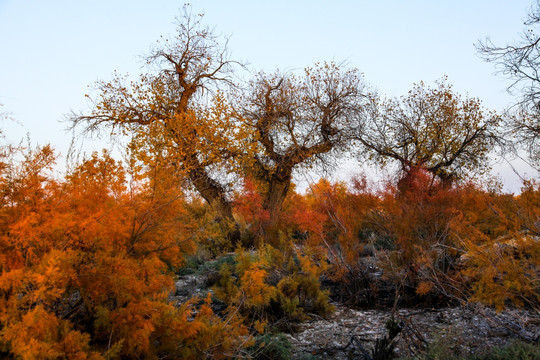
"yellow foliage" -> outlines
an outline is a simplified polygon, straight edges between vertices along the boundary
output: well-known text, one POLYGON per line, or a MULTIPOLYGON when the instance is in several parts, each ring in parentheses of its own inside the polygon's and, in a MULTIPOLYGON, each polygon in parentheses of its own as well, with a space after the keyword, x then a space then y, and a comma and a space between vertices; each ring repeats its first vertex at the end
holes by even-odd
POLYGON ((252 264, 248 270, 244 272, 243 276, 241 278, 240 290, 245 299, 245 302, 248 307, 253 307, 257 308, 261 307, 268 306, 271 300, 275 299, 276 295, 276 288, 265 284, 265 280, 267 276, 267 272, 262 267, 262 262, 257 262, 252 264))

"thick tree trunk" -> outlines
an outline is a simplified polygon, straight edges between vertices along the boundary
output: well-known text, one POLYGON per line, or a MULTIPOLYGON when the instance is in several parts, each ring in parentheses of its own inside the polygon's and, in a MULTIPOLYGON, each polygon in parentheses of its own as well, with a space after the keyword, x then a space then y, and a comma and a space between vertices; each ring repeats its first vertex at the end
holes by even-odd
POLYGON ((221 185, 210 177, 203 169, 192 169, 189 173, 189 177, 192 183, 198 192, 219 215, 217 221, 227 226, 232 226, 227 235, 231 242, 233 249, 240 242, 240 232, 239 227, 234 218, 232 205, 225 195, 225 191, 221 185))
POLYGON ((266 194, 263 204, 264 209, 268 211, 269 217, 268 222, 265 223, 263 227, 263 237, 266 242, 274 246, 279 246, 279 223, 282 206, 285 199, 290 188, 291 180, 291 175, 278 178, 273 176, 268 183, 268 191, 266 194))

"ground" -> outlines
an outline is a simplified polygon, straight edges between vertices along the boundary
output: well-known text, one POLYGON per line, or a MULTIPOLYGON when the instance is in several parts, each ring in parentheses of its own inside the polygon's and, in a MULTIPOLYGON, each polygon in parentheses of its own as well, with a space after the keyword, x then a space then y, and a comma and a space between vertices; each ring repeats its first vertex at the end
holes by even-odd
MULTIPOLYGON (((293 347, 292 359, 308 358, 325 359, 363 359, 361 347, 370 354, 377 339, 383 338, 387 333, 385 324, 391 319, 402 326, 402 332, 397 336, 396 353, 399 357, 410 357, 425 351, 427 344, 438 347, 437 351, 462 355, 474 354, 484 352, 496 346, 502 346, 516 340, 540 341, 540 315, 531 311, 513 309, 499 312, 478 304, 468 304, 462 307, 431 309, 427 308, 411 309, 401 308, 394 311, 390 309, 380 310, 357 310, 335 303, 336 311, 326 319, 312 315, 311 319, 298 325, 295 332, 286 335, 293 347)), ((204 298, 209 291, 207 287, 208 274, 197 273, 178 277, 176 284, 177 290, 172 300, 180 304, 194 295, 204 298)))
POLYGON ((438 346, 448 348, 441 350, 462 354, 466 354, 482 352, 494 347, 504 345, 514 340, 540 340, 540 325, 538 315, 524 310, 509 310, 499 313, 474 303, 463 307, 436 309, 399 309, 392 314, 392 310, 354 310, 338 305, 335 313, 328 319, 317 318, 301 324, 299 332, 287 335, 294 348, 295 359, 306 353, 316 355, 320 359, 350 359, 352 355, 360 355, 357 339, 369 353, 377 340, 386 334, 385 323, 393 317, 396 322, 402 322, 403 330, 397 339, 396 354, 402 357, 414 355, 425 349, 426 344, 436 342, 438 346))

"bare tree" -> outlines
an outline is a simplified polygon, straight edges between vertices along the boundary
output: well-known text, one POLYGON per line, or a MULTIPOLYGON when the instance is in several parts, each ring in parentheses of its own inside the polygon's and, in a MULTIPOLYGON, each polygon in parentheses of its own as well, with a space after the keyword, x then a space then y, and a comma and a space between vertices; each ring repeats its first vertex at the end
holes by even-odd
POLYGON ((516 137, 515 141, 518 146, 527 149, 532 160, 536 162, 540 161, 540 152, 539 148, 540 142, 540 35, 537 30, 540 23, 540 2, 536 1, 531 8, 524 23, 525 29, 516 43, 503 46, 497 46, 489 39, 479 42, 476 46, 481 57, 486 61, 495 63, 499 73, 511 80, 511 84, 507 88, 508 92, 520 96, 517 104, 507 114, 508 135, 512 135, 516 137))

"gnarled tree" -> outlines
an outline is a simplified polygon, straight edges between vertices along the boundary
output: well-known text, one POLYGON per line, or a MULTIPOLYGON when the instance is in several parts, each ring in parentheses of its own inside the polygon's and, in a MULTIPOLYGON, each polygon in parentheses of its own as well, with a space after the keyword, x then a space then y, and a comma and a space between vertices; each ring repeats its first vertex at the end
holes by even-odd
POLYGON ((249 85, 247 92, 240 98, 238 106, 243 120, 252 133, 251 142, 256 144, 257 150, 248 162, 247 173, 257 181, 263 193, 263 207, 269 214, 269 220, 265 229, 266 237, 273 237, 279 217, 279 213, 287 193, 290 188, 294 170, 301 166, 309 166, 319 160, 325 160, 334 153, 349 146, 354 132, 354 120, 369 100, 369 95, 361 74, 355 69, 342 69, 334 63, 327 63, 306 69, 303 78, 291 75, 269 74, 260 73, 249 85))
POLYGON ((184 15, 178 22, 177 33, 175 39, 161 39, 146 58, 150 71, 135 81, 128 82, 126 77, 116 75, 111 82, 101 81, 97 83, 98 96, 92 98, 93 108, 90 114, 75 114, 72 118, 74 126, 83 125, 87 132, 98 131, 104 128, 110 128, 112 133, 119 132, 131 138, 130 149, 152 172, 156 169, 166 169, 177 174, 179 179, 186 178, 195 189, 219 214, 221 218, 233 223, 232 205, 227 197, 227 183, 216 177, 216 171, 231 173, 231 160, 238 151, 240 141, 245 135, 234 125, 218 89, 222 86, 231 85, 232 66, 238 63, 229 59, 227 49, 209 29, 201 24, 199 16, 194 16, 184 9, 184 15))
POLYGON ((426 170, 448 184, 471 172, 480 172, 488 168, 488 155, 496 142, 496 133, 499 122, 499 116, 492 112, 487 112, 481 105, 480 100, 467 97, 463 99, 453 91, 450 85, 443 81, 437 83, 435 87, 427 87, 422 83, 415 85, 408 95, 397 99, 380 100, 371 104, 369 118, 359 128, 356 138, 366 148, 367 152, 376 163, 383 165, 390 161, 398 162, 402 171, 407 174, 414 169, 421 168, 426 170))

